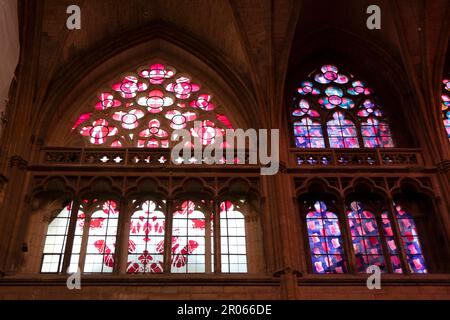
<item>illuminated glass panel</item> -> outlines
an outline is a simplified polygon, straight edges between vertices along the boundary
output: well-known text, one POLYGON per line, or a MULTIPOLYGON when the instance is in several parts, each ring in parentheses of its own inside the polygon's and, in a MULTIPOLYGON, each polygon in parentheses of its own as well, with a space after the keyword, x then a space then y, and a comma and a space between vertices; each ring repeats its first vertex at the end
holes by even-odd
MULTIPOLYGON (((193 201, 184 201, 181 205, 180 209, 173 213, 172 239, 171 256, 171 272, 176 273, 201 273, 207 271, 205 270, 206 228, 206 219, 204 214, 193 201)), ((209 230, 210 234, 213 231, 209 230)))
POLYGON ((364 147, 368 148, 385 147, 392 147, 394 146, 390 131, 390 130, 387 124, 383 122, 379 122, 378 119, 370 118, 366 122, 361 123, 361 130, 363 138, 364 143, 364 147))
POLYGON ((410 213, 406 211, 399 205, 395 205, 396 218, 399 226, 400 234, 406 255, 408 264, 411 272, 414 273, 427 273, 427 270, 420 243, 415 223, 413 218, 410 213))
POLYGON ((294 131, 296 146, 300 148, 324 148, 325 146, 322 131, 321 124, 318 122, 313 122, 310 118, 305 118, 298 122, 294 122, 294 131))
POLYGON ((328 211, 324 202, 319 202, 318 200, 310 210, 306 217, 310 249, 312 259, 313 273, 346 273, 346 268, 344 256, 344 252, 341 235, 341 231, 339 225, 339 221, 335 213, 328 211))
POLYGON ((442 94, 441 96, 442 104, 441 108, 442 112, 442 116, 444 124, 449 140, 450 140, 450 78, 447 78, 442 81, 443 86, 442 87, 442 94))
POLYGON ((101 145, 114 147, 169 148, 171 142, 169 138, 175 129, 186 129, 194 136, 199 137, 202 144, 207 145, 213 143, 218 136, 223 136, 224 130, 233 126, 222 108, 215 100, 212 94, 202 91, 202 86, 185 74, 180 74, 172 67, 159 63, 139 67, 135 72, 121 76, 114 80, 112 86, 99 92, 93 99, 92 112, 83 112, 73 126, 73 131, 78 133, 92 145, 101 145), (200 125, 194 126, 195 119, 199 121, 200 125))
POLYGON ((227 273, 227 272, 234 273, 243 273, 247 272, 246 240, 245 227, 245 219, 243 214, 238 211, 238 206, 236 206, 230 201, 225 201, 220 204, 221 211, 220 213, 221 257, 221 271, 227 273))
POLYGON ((300 83, 294 96, 290 114, 291 122, 294 134, 295 145, 299 148, 357 148, 361 147, 370 148, 383 148, 394 147, 393 141, 388 122, 383 113, 371 88, 351 74, 342 73, 335 65, 324 65, 319 69, 312 72, 306 80, 300 83), (329 141, 324 141, 322 131, 327 128, 329 141), (330 113, 334 114, 330 121, 330 113), (362 140, 364 145, 359 145, 362 140))
POLYGON ((164 248, 165 220, 164 214, 154 201, 145 201, 138 210, 133 213, 130 223, 130 232, 128 246, 128 256, 127 273, 159 273, 163 272, 164 248))
MULTIPOLYGON (((76 223, 73 243, 70 262, 69 269, 68 273, 73 273, 78 271, 79 267, 80 255, 84 228, 85 220, 85 215, 83 211, 83 205, 78 211, 76 223)), ((86 203, 87 201, 86 199, 82 205, 86 203)))
POLYGON ((72 208, 72 203, 70 203, 55 216, 50 218, 51 220, 48 226, 44 247, 42 264, 41 267, 41 272, 46 273, 58 273, 63 271, 62 266, 64 257, 65 247, 67 240, 67 236, 72 208))
POLYGON ((332 148, 358 148, 359 146, 357 131, 352 121, 345 119, 343 112, 337 112, 333 114, 333 119, 327 122, 327 127, 330 146, 332 148))
POLYGON ((103 203, 100 209, 93 213, 90 220, 88 237, 86 254, 84 268, 84 272, 91 273, 111 273, 113 270, 114 264, 117 229, 119 213, 116 201, 109 200, 103 203))
POLYGON ((368 267, 374 265, 378 266, 382 272, 386 272, 385 263, 383 253, 382 244, 379 236, 377 224, 374 214, 367 210, 362 210, 362 204, 358 202, 352 202, 350 205, 350 209, 347 213, 355 256, 356 258, 356 264, 358 272, 365 273, 368 267))

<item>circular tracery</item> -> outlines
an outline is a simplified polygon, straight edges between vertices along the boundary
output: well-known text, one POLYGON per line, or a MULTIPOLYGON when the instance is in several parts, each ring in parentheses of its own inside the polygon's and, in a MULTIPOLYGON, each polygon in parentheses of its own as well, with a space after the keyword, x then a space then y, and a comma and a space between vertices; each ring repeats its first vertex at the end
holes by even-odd
POLYGON ((211 144, 217 133, 218 128, 232 128, 229 119, 220 110, 213 101, 211 94, 200 92, 201 86, 188 75, 178 75, 175 69, 160 63, 156 63, 138 68, 136 73, 129 73, 114 81, 110 88, 98 94, 94 112, 88 113, 84 112, 75 123, 74 127, 90 144, 117 147, 135 146, 140 147, 169 147, 168 137, 171 133, 166 130, 181 129, 189 129, 189 133, 196 132, 202 137, 203 144, 211 144), (195 120, 206 121, 211 124, 211 128, 202 127, 198 130, 193 131, 195 120), (167 109, 171 105, 171 110, 167 109))

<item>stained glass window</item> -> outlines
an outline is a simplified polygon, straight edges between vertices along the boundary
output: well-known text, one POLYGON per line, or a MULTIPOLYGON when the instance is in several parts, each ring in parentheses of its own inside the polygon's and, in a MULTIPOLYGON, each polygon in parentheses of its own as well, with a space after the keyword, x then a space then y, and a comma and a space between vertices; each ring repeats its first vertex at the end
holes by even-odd
POLYGON ((220 224, 221 246, 221 271, 224 272, 236 273, 247 272, 246 238, 245 227, 245 219, 243 214, 239 211, 237 206, 230 201, 225 201, 220 204, 221 211, 220 214, 220 224))
POLYGON ((116 238, 119 214, 117 204, 115 201, 110 200, 105 202, 104 202, 100 209, 95 211, 91 216, 90 220, 86 254, 84 268, 84 272, 98 272, 109 273, 113 272, 115 254, 116 238))
POLYGON ((153 201, 146 201, 135 211, 131 217, 130 226, 130 233, 128 245, 128 256, 127 273, 158 273, 163 272, 164 250, 165 216, 161 208, 153 201))
POLYGON ((171 260, 171 272, 176 273, 200 273, 206 271, 206 237, 212 238, 212 227, 207 228, 207 218, 205 214, 195 202, 191 201, 184 201, 179 209, 173 213, 171 260))
POLYGON ((308 79, 300 83, 294 98, 290 115, 294 133, 295 146, 299 148, 357 148, 361 147, 372 148, 379 148, 394 147, 391 131, 375 95, 371 88, 351 74, 342 73, 335 65, 324 65, 318 70, 312 72, 308 79))
POLYGON ((41 268, 41 272, 46 273, 58 273, 63 271, 62 266, 64 257, 65 247, 67 240, 67 235, 69 226, 72 207, 72 203, 70 203, 60 211, 57 215, 52 217, 48 227, 44 245, 43 258, 41 268))
POLYGON ((442 87, 442 93, 441 97, 442 101, 442 114, 444 125, 449 139, 450 141, 450 78, 447 78, 442 81, 443 86, 442 87))
POLYGON ((313 268, 313 273, 342 273, 346 272, 346 268, 340 227, 338 218, 336 214, 327 210, 327 206, 324 202, 318 201, 314 203, 306 217, 309 242, 313 268))
POLYGON ((353 202, 349 205, 351 210, 347 213, 355 256, 356 256, 356 266, 358 272, 365 273, 368 267, 372 265, 376 265, 384 272, 386 271, 382 245, 378 231, 377 222, 374 214, 368 210, 363 210, 363 206, 362 203, 357 202, 353 202))
POLYGON ((203 145, 212 144, 217 136, 223 135, 224 129, 232 128, 230 121, 225 114, 223 107, 216 102, 212 94, 203 91, 202 85, 199 84, 188 75, 177 72, 174 68, 161 63, 156 63, 141 67, 134 72, 122 75, 116 79, 110 87, 99 91, 92 101, 88 110, 79 116, 73 127, 73 131, 78 133, 91 144, 97 146, 155 148, 170 148, 170 139, 173 129, 188 129, 192 136, 199 137, 203 145), (194 122, 198 120, 199 124, 194 126, 194 122))
POLYGON ((395 205, 396 218, 399 226, 400 234, 406 255, 408 264, 411 272, 414 273, 427 273, 427 270, 422 251, 416 226, 413 218, 411 214, 405 210, 399 205, 395 205))
MULTIPOLYGON (((245 219, 239 202, 224 201, 220 203, 220 211, 217 216, 221 225, 220 236, 214 237, 214 228, 213 201, 184 201, 177 205, 172 215, 172 230, 166 230, 167 209, 165 200, 158 202, 148 200, 141 203, 133 200, 131 204, 134 208, 130 213, 128 241, 126 247, 121 249, 121 254, 126 254, 127 263, 125 271, 130 274, 164 273, 166 260, 170 267, 169 271, 173 273, 210 273, 214 271, 215 252, 215 246, 221 247, 220 268, 223 273, 247 273, 247 257, 245 219), (168 245, 171 250, 164 250, 168 245), (169 238, 170 244, 165 243, 169 238)), ((119 228, 119 212, 118 203, 113 200, 102 201, 95 200, 83 200, 77 210, 77 217, 72 217, 72 204, 70 204, 51 219, 46 236, 40 272, 46 273, 75 272, 79 269, 86 273, 112 273, 116 267, 116 252, 119 245, 116 241, 119 228), (68 270, 61 270, 66 258, 69 264, 68 270), (65 252, 66 243, 70 243, 71 252, 65 252)))

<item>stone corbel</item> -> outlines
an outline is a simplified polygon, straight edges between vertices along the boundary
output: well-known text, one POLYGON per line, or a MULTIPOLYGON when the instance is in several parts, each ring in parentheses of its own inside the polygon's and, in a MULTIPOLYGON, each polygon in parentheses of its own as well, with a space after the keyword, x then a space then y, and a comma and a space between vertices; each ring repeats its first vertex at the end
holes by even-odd
POLYGON ((16 167, 20 170, 26 170, 28 166, 28 161, 19 156, 15 155, 10 158, 9 164, 11 168, 16 167))
POLYGON ((293 275, 299 278, 303 276, 302 272, 298 270, 291 267, 292 266, 288 266, 284 268, 274 272, 273 275, 273 276, 278 278, 284 275, 293 275))

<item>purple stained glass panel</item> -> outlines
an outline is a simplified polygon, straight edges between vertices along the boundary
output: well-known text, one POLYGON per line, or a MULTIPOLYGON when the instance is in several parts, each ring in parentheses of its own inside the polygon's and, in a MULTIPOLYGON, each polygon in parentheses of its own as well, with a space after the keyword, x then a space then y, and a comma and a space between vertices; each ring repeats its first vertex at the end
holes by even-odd
POLYGON ((333 212, 328 211, 324 202, 316 202, 307 215, 307 225, 310 249, 312 258, 312 264, 314 273, 342 273, 346 272, 346 268, 344 256, 344 252, 338 218, 333 212))
POLYGON ((414 220, 411 214, 405 210, 399 205, 395 205, 396 218, 399 226, 400 234, 405 251, 408 264, 412 273, 428 273, 425 261, 423 256, 419 238, 414 220))
POLYGON ((365 273, 367 269, 370 265, 376 265, 380 268, 382 272, 386 272, 386 267, 384 259, 382 246, 378 231, 377 223, 374 214, 367 210, 363 210, 363 204, 359 202, 352 202, 350 205, 350 209, 347 213, 348 221, 352 237, 352 241, 355 255, 358 272, 365 273))

